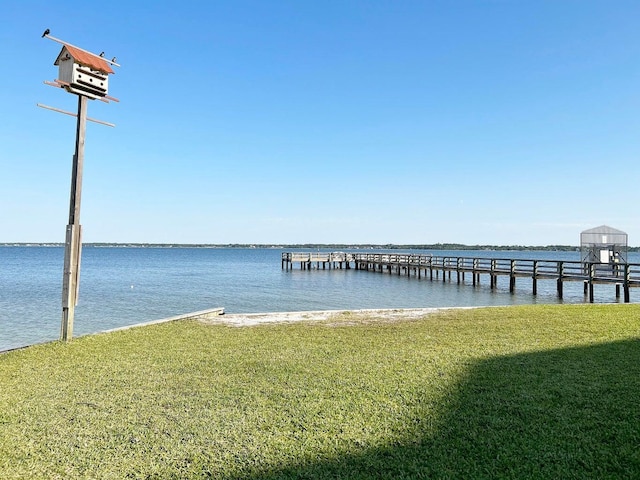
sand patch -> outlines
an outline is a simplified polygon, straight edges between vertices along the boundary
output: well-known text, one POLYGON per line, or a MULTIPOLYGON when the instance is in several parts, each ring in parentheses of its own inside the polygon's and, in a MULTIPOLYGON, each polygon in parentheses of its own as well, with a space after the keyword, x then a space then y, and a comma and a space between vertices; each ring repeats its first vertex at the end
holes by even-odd
POLYGON ((233 326, 251 326, 272 323, 288 323, 308 321, 328 321, 335 320, 336 324, 328 323, 328 325, 344 326, 352 322, 359 325, 365 321, 388 322, 411 320, 418 319, 443 310, 451 310, 451 308, 411 308, 409 309, 376 309, 342 310, 305 311, 291 312, 274 312, 239 314, 225 314, 201 320, 205 324, 223 324, 233 326))

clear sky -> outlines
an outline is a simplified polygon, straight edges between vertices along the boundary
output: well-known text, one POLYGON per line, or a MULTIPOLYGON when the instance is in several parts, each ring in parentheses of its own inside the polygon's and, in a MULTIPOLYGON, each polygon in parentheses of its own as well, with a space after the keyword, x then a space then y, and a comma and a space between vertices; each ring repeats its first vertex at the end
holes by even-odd
POLYGON ((605 224, 627 232, 632 247, 640 244, 640 1, 506 0, 449 1, 259 0, 60 2, 54 1, 0 1, 0 110, 0 242, 64 242, 76 119, 36 107, 38 103, 75 111, 77 97, 42 83, 57 78, 58 44, 40 37, 47 27, 56 38, 117 60, 122 65, 110 79, 110 92, 120 103, 89 102, 89 116, 117 124, 115 128, 88 123, 81 216, 84 242, 209 243, 453 243, 519 245, 579 244, 580 231, 605 224))

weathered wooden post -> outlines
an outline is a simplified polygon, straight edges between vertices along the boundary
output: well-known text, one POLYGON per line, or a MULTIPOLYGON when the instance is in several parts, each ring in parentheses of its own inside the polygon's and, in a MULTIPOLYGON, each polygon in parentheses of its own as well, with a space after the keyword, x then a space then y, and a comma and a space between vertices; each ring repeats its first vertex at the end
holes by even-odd
POLYGON ((114 73, 110 65, 118 65, 115 61, 115 57, 110 61, 103 58, 104 53, 97 55, 62 41, 49 35, 48 28, 41 36, 64 45, 54 63, 59 69, 59 78, 52 82, 44 82, 49 85, 63 88, 68 92, 78 96, 78 107, 77 114, 42 105, 38 106, 77 117, 75 148, 73 157, 70 196, 69 220, 66 228, 62 294, 62 316, 60 340, 65 341, 72 340, 75 307, 78 301, 81 252, 81 234, 80 215, 86 122, 88 120, 110 126, 115 125, 87 118, 87 99, 99 99, 106 102, 118 100, 108 95, 108 75, 114 73))
POLYGON ((74 312, 78 297, 81 250, 81 226, 79 222, 81 201, 82 176, 86 125, 87 97, 78 94, 78 108, 76 134, 76 145, 72 165, 72 172, 70 198, 69 220, 66 228, 62 294, 62 318, 60 339, 66 341, 72 339, 74 312))
POLYGON ((475 287, 477 283, 476 274, 476 259, 472 257, 471 262, 472 281, 472 285, 475 287))
POLYGON ((442 266, 443 279, 443 283, 446 282, 446 275, 447 267, 449 264, 449 259, 448 257, 444 257, 443 259, 442 266))
POLYGON ((630 283, 630 276, 631 274, 629 266, 626 262, 624 265, 624 282, 623 286, 624 290, 624 302, 629 304, 630 300, 630 293, 629 289, 630 283))
POLYGON ((496 260, 492 258, 491 262, 490 273, 491 280, 490 278, 490 288, 494 290, 497 286, 497 275, 495 274, 496 268, 496 260))
POLYGON ((558 274, 557 283, 557 290, 558 298, 561 299, 563 298, 563 288, 564 266, 564 262, 560 260, 557 264, 557 276, 558 274))

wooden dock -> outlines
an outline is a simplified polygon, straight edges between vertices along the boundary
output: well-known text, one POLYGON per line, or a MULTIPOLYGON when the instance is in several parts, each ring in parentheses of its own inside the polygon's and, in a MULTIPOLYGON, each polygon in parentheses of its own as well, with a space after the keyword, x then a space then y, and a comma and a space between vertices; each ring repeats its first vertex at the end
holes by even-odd
POLYGON ((288 270, 293 267, 294 264, 299 263, 302 270, 311 269, 314 264, 319 269, 333 268, 350 269, 352 264, 355 260, 354 254, 342 252, 334 252, 328 253, 324 252, 312 253, 305 253, 296 252, 292 253, 282 253, 282 268, 288 270))
POLYGON ((282 252, 282 269, 291 270, 297 262, 302 270, 335 268, 360 270, 429 278, 429 280, 439 279, 452 281, 453 275, 458 283, 465 283, 465 275, 470 275, 473 286, 480 285, 481 275, 488 279, 491 289, 496 288, 499 275, 509 277, 509 291, 515 292, 517 278, 531 278, 533 295, 537 295, 537 285, 539 280, 555 280, 559 299, 563 297, 563 287, 565 282, 583 282, 585 295, 592 304, 594 300, 594 284, 614 284, 616 298, 620 298, 622 292, 626 303, 630 302, 630 288, 640 287, 640 263, 610 264, 560 260, 539 260, 472 257, 436 256, 427 254, 318 252, 305 253, 297 252, 282 252))

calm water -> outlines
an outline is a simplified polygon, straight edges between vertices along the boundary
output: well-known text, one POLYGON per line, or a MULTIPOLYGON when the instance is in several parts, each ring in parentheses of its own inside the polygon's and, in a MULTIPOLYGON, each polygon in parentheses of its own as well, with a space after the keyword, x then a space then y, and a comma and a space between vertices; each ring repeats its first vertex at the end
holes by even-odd
MULTIPOLYGON (((122 326, 215 307, 224 307, 227 313, 340 309, 505 305, 533 303, 558 303, 554 281, 539 281, 537 298, 531 295, 531 281, 519 278, 515 296, 508 292, 508 278, 500 278, 498 288, 492 292, 483 276, 481 287, 437 281, 351 270, 281 271, 281 249, 153 248, 110 248, 84 247, 82 257, 80 295, 74 323, 74 336, 122 326)), ((64 251, 63 247, 0 247, 0 350, 57 339, 60 327, 62 270, 64 251)), ((578 252, 497 252, 433 251, 433 255, 580 260, 578 252)), ((580 283, 565 283, 564 303, 584 303, 582 287, 580 283)), ((595 285, 596 302, 615 302, 614 287, 595 285)), ((639 254, 629 254, 629 262, 640 262, 639 254)), ((638 301, 637 292, 631 291, 631 301, 638 301)))

